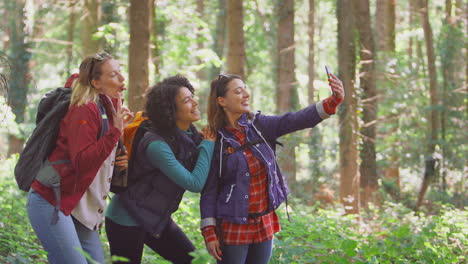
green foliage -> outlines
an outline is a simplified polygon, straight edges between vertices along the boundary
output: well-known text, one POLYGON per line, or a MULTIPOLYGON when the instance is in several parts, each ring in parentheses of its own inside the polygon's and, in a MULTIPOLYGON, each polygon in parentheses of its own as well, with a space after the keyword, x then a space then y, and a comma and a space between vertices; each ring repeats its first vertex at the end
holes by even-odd
MULTIPOLYGON (((468 200, 466 194, 466 135, 466 95, 462 93, 465 81, 466 59, 462 54, 466 45, 466 25, 461 21, 448 25, 444 19, 444 0, 430 2, 430 20, 434 35, 440 95, 445 97, 440 105, 430 106, 424 36, 419 22, 409 24, 410 15, 407 1, 397 1, 396 50, 391 54, 378 54, 378 70, 386 74, 378 77, 378 114, 376 146, 379 175, 398 158, 396 166, 400 169, 401 191, 396 183, 380 179, 382 201, 398 201, 362 212, 362 221, 342 216, 339 209, 320 209, 297 205, 293 207, 293 223, 283 222, 283 231, 277 235, 272 263, 462 263, 468 261, 463 256, 468 255, 466 242, 467 222, 466 208, 468 200), (440 181, 431 186, 426 196, 429 201, 422 209, 425 214, 415 215, 407 207, 412 208, 423 173, 424 159, 424 147, 427 143, 428 117, 431 109, 436 109, 446 117, 445 137, 438 140, 443 160, 441 175, 445 176, 446 188, 440 181), (444 86, 443 68, 451 69, 453 78, 444 86), (454 204, 458 210, 445 204, 454 204), (387 193, 399 193, 392 197, 387 193)), ((4 96, 0 98, 0 263, 46 263, 46 256, 29 224, 25 208, 26 194, 17 190, 11 172, 16 159, 2 160, 8 144, 6 134, 26 139, 33 129, 37 105, 44 92, 62 85, 68 76, 67 44, 70 9, 68 1, 29 1, 26 7, 28 29, 32 35, 27 37, 30 81, 23 124, 16 124, 13 112, 5 103, 4 96)), ((203 16, 196 15, 196 1, 181 1, 157 0, 156 5, 156 17, 154 21, 158 34, 153 44, 159 47, 160 75, 150 74, 151 83, 175 73, 185 74, 197 88, 201 106, 206 102, 210 77, 200 77, 197 73, 213 66, 224 71, 223 51, 218 55, 211 48, 215 42, 216 19, 219 9, 219 1, 205 1, 205 10, 203 16)), ((278 19, 276 13, 279 0, 244 1, 244 34, 245 38, 247 83, 251 91, 252 110, 260 109, 263 113, 274 114, 276 107, 276 33, 278 19)), ((291 135, 292 141, 298 145, 296 150, 299 185, 305 190, 293 194, 305 201, 310 201, 312 194, 323 182, 335 192, 339 187, 338 118, 333 117, 311 130, 291 135)), ((315 1, 314 102, 329 96, 323 64, 337 70, 336 0, 315 1)), ((129 0, 103 1, 104 20, 94 38, 101 39, 105 49, 110 50, 121 63, 123 74, 127 73, 129 36, 128 19, 129 0)), ((295 1, 295 42, 297 91, 301 108, 307 106, 308 62, 308 1, 295 1)), ((187 194, 174 217, 197 247, 195 263, 214 263, 205 248, 199 231, 198 194, 187 194)), ((0 46, 5 51, 19 46, 13 44, 15 38, 9 37, 12 1, 0 0, 0 15, 5 18, 0 31, 5 37, 0 46)), ((71 71, 76 72, 82 57, 81 50, 85 39, 80 38, 83 5, 78 3, 71 71)), ((168 263, 146 247, 142 263, 168 263)), ((105 251, 109 251, 104 232, 102 238, 105 251)), ((416 22, 420 15, 413 13, 416 22)), ((197 127, 206 122, 204 117, 197 127)))
POLYGON ((466 210, 461 210, 448 206, 443 206, 439 215, 416 215, 409 209, 399 204, 388 203, 379 208, 373 207, 363 212, 360 220, 353 216, 343 216, 341 210, 317 209, 310 207, 297 206, 292 216, 292 223, 283 222, 283 230, 277 235, 272 263, 465 263, 468 250, 468 245, 466 232, 468 228, 468 214, 466 210))
MULTIPOLYGON (((414 263, 466 263, 468 252, 468 211, 441 204, 438 215, 417 214, 400 204, 387 203, 379 207, 372 207, 363 211, 360 219, 355 216, 343 216, 342 208, 328 209, 320 209, 316 206, 305 206, 294 200, 289 209, 293 222, 287 222, 284 206, 277 210, 282 223, 282 231, 276 235, 271 263, 414 263)), ((12 174, 16 157, 0 161, 0 263, 47 263, 46 253, 42 249, 30 225, 25 208, 27 194, 18 190, 12 174)), ((192 241, 197 249, 192 255, 196 257, 193 263, 215 263, 206 250, 199 229, 199 194, 187 193, 184 198, 179 210, 172 216, 192 241)), ((142 263, 169 263, 146 247, 142 263)), ((101 238, 107 257, 107 263, 110 263, 109 249, 105 233, 102 231, 101 238)))
POLYGON ((26 193, 17 188, 12 172, 16 161, 16 156, 5 161, 1 161, 0 172, 0 260, 1 263, 29 263, 34 262, 36 263, 45 262, 46 256, 29 223, 25 208, 26 202, 26 193))

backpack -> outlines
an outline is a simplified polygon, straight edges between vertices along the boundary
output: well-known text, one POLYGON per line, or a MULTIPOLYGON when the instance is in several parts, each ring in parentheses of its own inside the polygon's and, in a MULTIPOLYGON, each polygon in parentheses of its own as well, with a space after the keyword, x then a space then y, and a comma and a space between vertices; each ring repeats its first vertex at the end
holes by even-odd
MULTIPOLYGON (((60 128, 60 123, 66 114, 68 110, 72 93, 70 88, 61 87, 46 93, 39 103, 36 121, 36 127, 27 141, 23 150, 20 155, 14 170, 15 178, 19 189, 29 192, 32 182, 36 179, 45 186, 53 189, 56 202, 55 209, 52 217, 51 224, 57 223, 58 219, 58 212, 60 209, 60 176, 56 171, 52 165, 71 162, 68 160, 62 160, 51 162, 47 160, 48 157, 56 147, 56 141, 58 137, 60 128)), ((100 99, 97 107, 102 118, 102 125, 101 130, 97 138, 102 138, 109 128, 109 122, 107 118, 106 111, 100 99)))
POLYGON ((132 152, 133 147, 133 143, 139 127, 142 122, 149 119, 145 115, 142 111, 138 111, 140 112, 137 112, 133 121, 124 128, 123 137, 123 144, 128 152, 129 156, 132 152))
POLYGON ((19 188, 24 191, 29 191, 31 185, 43 163, 51 153, 56 146, 56 141, 58 137, 60 122, 67 112, 70 103, 71 89, 67 88, 58 88, 45 94, 41 100, 38 107, 38 111, 36 119, 36 127, 27 141, 25 146, 20 155, 14 171, 15 177, 19 188))
POLYGON ((124 128, 123 137, 122 148, 127 151, 128 161, 128 166, 127 170, 122 172, 118 171, 118 169, 114 167, 114 175, 112 179, 111 184, 110 191, 114 193, 119 193, 124 191, 127 187, 131 185, 138 180, 135 176, 133 172, 133 167, 137 148, 139 143, 143 137, 145 133, 151 129, 151 123, 142 111, 137 112, 133 121, 124 128))
MULTIPOLYGON (((59 134, 60 122, 66 114, 69 107, 71 95, 71 88, 60 87, 46 93, 39 103, 36 119, 36 127, 27 141, 23 150, 19 156, 14 172, 18 187, 24 191, 29 191, 31 185, 43 163, 56 147, 56 141, 59 134)), ((109 128, 109 124, 108 120, 103 118, 102 128, 98 139, 102 137, 109 128)), ((98 107, 101 116, 105 115, 105 110, 103 105, 99 102, 98 107)))

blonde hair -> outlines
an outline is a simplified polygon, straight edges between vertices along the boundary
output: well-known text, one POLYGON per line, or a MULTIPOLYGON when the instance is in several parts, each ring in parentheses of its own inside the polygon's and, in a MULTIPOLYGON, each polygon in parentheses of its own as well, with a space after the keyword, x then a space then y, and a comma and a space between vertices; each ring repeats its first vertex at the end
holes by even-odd
POLYGON ((79 106, 92 102, 98 103, 99 98, 99 93, 96 88, 92 86, 92 80, 99 80, 102 74, 102 65, 109 60, 114 59, 111 55, 105 52, 101 52, 91 56, 86 57, 80 65, 79 72, 79 78, 75 80, 72 85, 72 92, 70 105, 74 105, 79 106))
POLYGON ((72 87, 72 92, 70 105, 74 105, 79 106, 92 102, 98 103, 99 98, 99 94, 97 90, 93 87, 90 85, 82 85, 78 79, 73 82, 72 87))

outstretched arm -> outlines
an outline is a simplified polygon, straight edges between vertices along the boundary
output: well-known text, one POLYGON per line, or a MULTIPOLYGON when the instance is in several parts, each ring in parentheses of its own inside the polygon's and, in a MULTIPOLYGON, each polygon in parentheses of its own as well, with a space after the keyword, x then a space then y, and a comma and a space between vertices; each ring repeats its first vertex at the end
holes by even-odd
POLYGON ((283 115, 272 116, 260 115, 256 117, 263 127, 265 128, 264 133, 268 133, 267 137, 271 139, 275 139, 286 134, 307 128, 310 128, 315 126, 325 119, 336 113, 337 108, 344 98, 344 90, 341 81, 334 75, 330 73, 329 84, 334 94, 323 100, 296 112, 290 112, 283 115))
POLYGON ((162 141, 155 141, 149 144, 146 150, 147 156, 152 165, 160 170, 177 184, 187 190, 194 192, 200 192, 205 184, 209 171, 212 154, 213 154, 214 142, 207 140, 203 140, 199 146, 200 152, 195 167, 192 172, 186 169, 176 158, 168 144, 162 141))

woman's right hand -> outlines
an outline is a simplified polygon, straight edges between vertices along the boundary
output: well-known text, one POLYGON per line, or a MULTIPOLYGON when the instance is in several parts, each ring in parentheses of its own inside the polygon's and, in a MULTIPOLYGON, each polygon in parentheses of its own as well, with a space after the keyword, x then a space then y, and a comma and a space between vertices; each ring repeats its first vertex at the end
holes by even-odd
POLYGON ((208 128, 210 127, 207 126, 203 127, 201 132, 200 132, 205 140, 208 140, 214 142, 216 141, 217 134, 210 129, 208 128))
POLYGON ((206 245, 208 253, 218 260, 221 261, 222 257, 221 259, 222 253, 220 247, 219 240, 214 240, 216 241, 208 242, 206 245))
POLYGON ((122 107, 122 102, 121 95, 119 94, 116 110, 113 116, 113 126, 123 132, 124 127, 129 124, 131 120, 132 120, 134 115, 133 114, 129 109, 123 106, 122 107))

